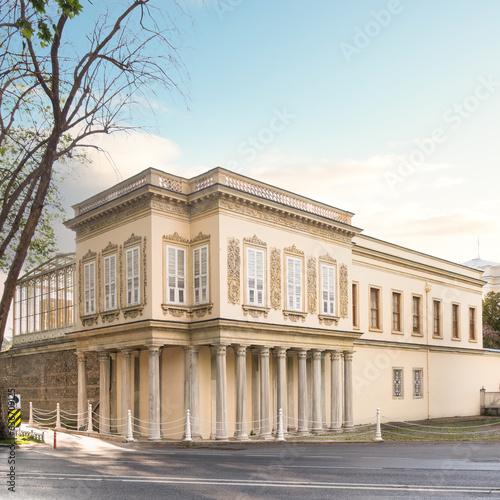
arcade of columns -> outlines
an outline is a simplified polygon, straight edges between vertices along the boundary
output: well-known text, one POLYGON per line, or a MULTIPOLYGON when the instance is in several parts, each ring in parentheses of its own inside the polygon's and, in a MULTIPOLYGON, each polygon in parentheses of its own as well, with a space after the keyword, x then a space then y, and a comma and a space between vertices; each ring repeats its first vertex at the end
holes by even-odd
MULTIPOLYGON (((270 406, 271 383, 275 383, 276 413, 281 407, 284 415, 284 422, 288 422, 288 431, 303 435, 323 432, 326 428, 334 429, 353 427, 353 414, 352 351, 326 350, 259 346, 231 345, 235 354, 235 440, 248 440, 246 416, 247 393, 246 374, 247 355, 250 350, 252 369, 252 389, 251 393, 253 432, 263 439, 271 439, 273 417, 270 406), (327 418, 325 367, 329 355, 331 364, 331 392, 330 419, 327 418), (298 389, 298 413, 295 419, 294 390, 294 353, 298 359, 297 381, 298 389), (270 354, 272 348, 276 357, 275 380, 270 380, 270 354)), ((229 344, 211 345, 212 417, 211 439, 228 440, 226 372, 226 355, 229 344)), ((193 436, 200 438, 199 368, 199 346, 185 347, 185 409, 190 409, 193 436)), ((160 363, 161 346, 149 346, 149 421, 148 440, 161 440, 160 422, 161 418, 160 363)), ((116 367, 117 352, 101 351, 99 355, 100 367, 100 413, 99 432, 111 433, 110 421, 117 416, 111 414, 110 398, 116 398, 116 393, 109 392, 111 359, 116 367)), ((123 348, 120 352, 121 360, 121 413, 122 419, 132 407, 132 390, 131 370, 133 355, 139 351, 123 348)), ((77 351, 78 365, 78 401, 79 427, 85 422, 83 415, 87 408, 86 365, 85 351, 77 351)), ((126 436, 126 425, 122 424, 120 431, 126 436)))

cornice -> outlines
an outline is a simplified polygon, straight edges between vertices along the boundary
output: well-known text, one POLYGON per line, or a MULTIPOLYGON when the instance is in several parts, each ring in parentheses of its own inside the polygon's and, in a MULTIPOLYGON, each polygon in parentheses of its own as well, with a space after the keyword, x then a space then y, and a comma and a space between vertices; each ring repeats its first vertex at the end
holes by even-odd
MULTIPOLYGON (((378 250, 371 249, 357 245, 352 246, 353 257, 356 256, 364 257, 373 259, 379 262, 400 266, 413 271, 418 271, 426 274, 430 273, 434 275, 475 286, 481 287, 486 283, 482 280, 466 276, 455 272, 442 269, 426 264, 417 262, 401 257, 382 252, 378 250)), ((355 261, 353 258, 353 264, 359 263, 362 264, 366 264, 362 261, 355 261)))

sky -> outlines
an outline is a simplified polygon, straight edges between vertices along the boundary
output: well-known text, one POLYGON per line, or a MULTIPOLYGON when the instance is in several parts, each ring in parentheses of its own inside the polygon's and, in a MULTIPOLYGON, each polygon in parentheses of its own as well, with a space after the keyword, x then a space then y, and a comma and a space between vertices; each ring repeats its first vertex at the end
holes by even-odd
MULTIPOLYGON (((463 0, 319 0, 311 3, 304 0, 187 0, 189 15, 176 19, 184 34, 178 51, 190 76, 182 90, 188 97, 187 105, 177 94, 159 92, 152 100, 156 112, 131 114, 131 124, 147 125, 145 130, 99 138, 96 142, 110 154, 88 153, 92 163, 84 167, 77 179, 68 179, 62 187, 69 218, 73 215, 69 207, 149 167, 189 178, 219 166, 354 213, 353 223, 368 235, 459 263, 478 257, 478 243, 481 258, 500 262, 500 137, 500 2, 496 0, 467 1, 463 0)), ((62 252, 74 250, 73 232, 58 228, 59 247, 62 252)), ((82 33, 91 28, 90 10, 77 23, 82 33)), ((172 2, 160 2, 166 9, 172 2)))

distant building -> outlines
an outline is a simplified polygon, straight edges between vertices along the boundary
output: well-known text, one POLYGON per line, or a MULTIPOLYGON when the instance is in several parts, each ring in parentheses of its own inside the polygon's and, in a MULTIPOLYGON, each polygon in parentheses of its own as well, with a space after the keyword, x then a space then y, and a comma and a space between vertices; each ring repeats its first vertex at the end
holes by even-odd
POLYGON ((194 436, 245 439, 252 433, 268 439, 275 430, 278 411, 282 408, 288 430, 300 434, 317 433, 371 420, 379 406, 390 418, 404 420, 480 414, 480 387, 494 391, 500 382, 500 354, 482 349, 482 272, 367 236, 351 222, 354 214, 217 167, 190 180, 150 168, 75 206, 75 217, 65 224, 75 232, 76 253, 58 257, 21 278, 16 296, 13 347, 0 358, 25 401, 35 398, 52 410, 58 401, 68 412, 77 410, 82 425, 89 400, 99 408, 100 431, 125 433, 127 412, 140 421, 139 432, 150 439, 183 436, 182 423, 166 429, 165 422, 180 422, 190 408, 194 436))
POLYGON ((484 295, 489 292, 492 291, 496 293, 500 293, 500 263, 493 262, 484 260, 478 257, 467 262, 463 265, 483 271, 483 275, 482 278, 486 283, 483 288, 483 293, 484 295))

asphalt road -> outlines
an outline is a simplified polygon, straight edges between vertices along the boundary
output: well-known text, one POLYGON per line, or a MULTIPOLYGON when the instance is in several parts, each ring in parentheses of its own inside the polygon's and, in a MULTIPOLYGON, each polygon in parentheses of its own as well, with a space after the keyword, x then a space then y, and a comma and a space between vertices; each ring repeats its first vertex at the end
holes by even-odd
POLYGON ((204 448, 161 447, 144 444, 118 445, 87 438, 59 435, 59 445, 57 451, 46 445, 32 445, 18 448, 15 453, 15 493, 9 492, 7 482, 9 449, 0 447, 0 468, 3 480, 0 486, 0 498, 27 499, 121 499, 142 498, 243 500, 257 498, 340 498, 344 499, 365 498, 500 498, 500 443, 489 442, 481 443, 292 444, 240 445, 233 443, 223 446, 204 448))

